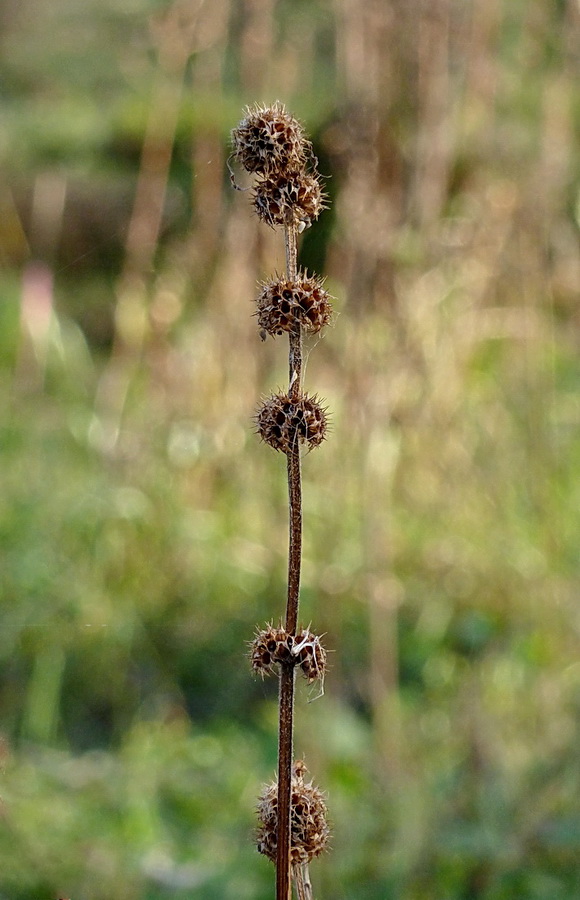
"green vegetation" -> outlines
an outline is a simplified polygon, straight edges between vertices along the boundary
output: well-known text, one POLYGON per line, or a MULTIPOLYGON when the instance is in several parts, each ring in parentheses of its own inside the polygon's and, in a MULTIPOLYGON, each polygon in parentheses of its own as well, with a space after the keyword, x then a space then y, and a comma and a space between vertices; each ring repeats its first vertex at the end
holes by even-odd
POLYGON ((261 346, 251 303, 255 282, 284 265, 278 240, 248 214, 248 197, 232 192, 227 178, 228 135, 245 103, 281 100, 306 121, 333 204, 301 244, 301 264, 326 274, 340 313, 339 326, 308 360, 306 377, 333 410, 331 436, 305 468, 304 625, 313 617, 331 653, 324 702, 299 703, 295 747, 327 790, 333 851, 312 865, 317 898, 373 900, 565 900, 580 894, 580 677, 578 608, 580 509, 580 368, 578 363, 579 203, 578 12, 572 2, 274 2, 269 3, 23 0, 0 13, 0 263, 0 758, 0 900, 262 899, 272 895, 272 866, 257 854, 251 840, 259 785, 275 776, 276 685, 253 679, 244 655, 255 628, 283 604, 286 574, 286 485, 279 459, 252 434, 253 400, 288 378, 272 340, 261 346))

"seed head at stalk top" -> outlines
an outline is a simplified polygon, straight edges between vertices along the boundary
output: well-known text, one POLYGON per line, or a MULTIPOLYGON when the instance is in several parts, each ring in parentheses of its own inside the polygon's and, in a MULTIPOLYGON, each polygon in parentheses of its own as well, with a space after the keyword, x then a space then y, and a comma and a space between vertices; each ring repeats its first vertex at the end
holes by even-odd
POLYGON ((288 113, 284 105, 276 100, 271 106, 263 107, 257 104, 252 107, 246 107, 245 116, 232 132, 233 157, 249 172, 264 175, 302 169, 311 153, 311 144, 305 137, 303 129, 298 120, 288 113))

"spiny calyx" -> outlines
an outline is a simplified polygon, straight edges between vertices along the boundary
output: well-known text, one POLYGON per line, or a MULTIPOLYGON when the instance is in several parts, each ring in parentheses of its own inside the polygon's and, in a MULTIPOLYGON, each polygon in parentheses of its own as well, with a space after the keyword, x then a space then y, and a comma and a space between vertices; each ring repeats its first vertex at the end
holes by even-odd
POLYGON ((250 657, 252 669, 262 675, 273 674, 275 665, 281 663, 290 663, 300 667, 309 684, 319 679, 323 686, 326 669, 326 661, 327 655, 319 636, 312 633, 309 628, 303 628, 294 635, 287 632, 281 625, 276 628, 270 622, 265 629, 257 631, 253 641, 250 646, 250 657))
MULTIPOLYGON (((326 849, 330 834, 326 818, 327 812, 324 795, 313 783, 304 781, 304 775, 307 770, 303 762, 300 760, 295 762, 291 786, 291 826, 290 859, 293 864, 304 864, 320 854, 326 849)), ((276 862, 277 830, 278 783, 275 781, 264 787, 259 799, 258 806, 259 826, 257 836, 257 846, 259 852, 276 862)))
POLYGON ((275 449, 287 453, 293 450, 300 444, 307 444, 310 449, 319 446, 325 438, 328 422, 325 408, 321 406, 316 396, 311 397, 304 392, 295 396, 285 393, 273 394, 262 406, 256 416, 257 430, 263 441, 275 449))
POLYGON ((305 271, 300 271, 296 280, 280 277, 272 278, 260 285, 260 292, 256 300, 257 308, 258 326, 273 336, 295 332, 297 328, 303 328, 307 334, 316 334, 331 322, 333 312, 330 294, 323 288, 324 280, 316 276, 308 276, 305 271))
POLYGON ((257 104, 245 109, 245 116, 232 132, 233 156, 248 172, 266 175, 273 172, 303 168, 311 151, 310 142, 306 140, 302 126, 286 109, 282 103, 275 101, 270 107, 264 107, 257 104))

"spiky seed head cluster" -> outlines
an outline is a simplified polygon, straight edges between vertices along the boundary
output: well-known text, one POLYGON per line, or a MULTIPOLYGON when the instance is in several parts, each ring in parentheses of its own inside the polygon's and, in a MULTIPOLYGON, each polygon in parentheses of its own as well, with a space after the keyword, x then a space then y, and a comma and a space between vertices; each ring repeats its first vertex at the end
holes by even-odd
POLYGON ((291 649, 294 638, 282 626, 275 628, 270 622, 265 629, 256 632, 254 639, 250 646, 250 657, 252 668, 255 672, 259 672, 262 676, 273 674, 275 664, 291 660, 291 649))
POLYGON ((272 279, 262 284, 257 300, 257 314, 259 327, 273 336, 280 335, 284 332, 293 332, 301 326, 307 333, 315 334, 331 322, 332 314, 331 296, 323 287, 323 280, 317 277, 308 277, 305 272, 300 272, 296 281, 279 278, 272 279))
POLYGON ((256 415, 257 430, 263 440, 276 450, 288 453, 299 444, 307 443, 310 449, 319 446, 325 438, 327 427, 326 411, 318 401, 317 397, 303 393, 295 397, 283 393, 272 395, 262 406, 256 415))
POLYGON ((309 684, 319 679, 323 685, 326 668, 326 651, 321 642, 319 637, 307 631, 301 633, 301 641, 297 635, 294 651, 297 657, 299 665, 303 673, 309 684))
POLYGON ((295 635, 289 634, 281 625, 277 628, 270 623, 265 628, 257 632, 250 646, 250 657, 252 669, 262 675, 273 674, 275 665, 284 662, 290 662, 300 667, 309 684, 317 680, 323 682, 326 669, 326 652, 318 636, 314 634, 307 628, 303 628, 295 635))
MULTIPOLYGON (((304 781, 304 773, 308 770, 300 760, 295 764, 291 787, 291 834, 290 857, 292 864, 305 864, 321 854, 327 847, 330 834, 326 818, 327 810, 323 794, 313 783, 304 781)), ((272 861, 276 862, 277 827, 278 783, 276 781, 264 787, 258 803, 258 812, 259 824, 257 836, 257 849, 272 861)))
POLYGON ((304 167, 311 145, 306 139, 301 124, 288 112, 282 103, 276 101, 269 107, 263 107, 257 104, 252 107, 246 107, 245 116, 232 132, 233 153, 238 162, 250 173, 267 174, 271 172, 290 169, 299 170, 304 167))
POLYGON ((318 176, 302 170, 300 171, 285 171, 275 172, 259 181, 254 188, 254 207, 260 219, 270 226, 281 225, 295 225, 301 231, 310 226, 312 221, 317 218, 325 207, 325 200, 318 176))
POLYGON ((260 176, 254 187, 254 207, 259 217, 272 227, 277 225, 294 226, 300 231, 309 226, 325 207, 325 200, 321 188, 319 177, 315 170, 316 161, 313 157, 311 144, 305 137, 303 129, 299 122, 289 114, 283 104, 277 101, 267 107, 257 106, 245 108, 246 115, 232 132, 233 157, 249 172, 260 176))

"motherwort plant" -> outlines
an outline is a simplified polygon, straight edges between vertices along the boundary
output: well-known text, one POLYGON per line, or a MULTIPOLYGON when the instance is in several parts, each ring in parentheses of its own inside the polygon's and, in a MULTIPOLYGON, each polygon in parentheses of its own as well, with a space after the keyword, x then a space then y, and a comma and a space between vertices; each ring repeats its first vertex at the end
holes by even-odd
POLYGON ((256 633, 250 652, 252 668, 263 676, 278 673, 279 685, 278 779, 264 788, 258 803, 259 824, 257 838, 258 849, 276 864, 276 900, 290 900, 292 877, 299 900, 311 900, 312 893, 307 864, 327 847, 328 833, 324 796, 305 776, 307 770, 302 760, 293 760, 294 679, 298 668, 309 683, 319 682, 321 694, 327 657, 319 636, 298 624, 302 545, 302 500, 301 451, 320 446, 327 432, 327 414, 317 397, 303 390, 303 335, 319 333, 332 319, 331 299, 321 279, 297 268, 297 235, 312 224, 326 205, 310 142, 306 138, 301 124, 277 101, 270 107, 247 107, 244 118, 232 132, 233 159, 256 177, 252 190, 254 210, 262 221, 274 228, 284 229, 286 271, 261 283, 256 300, 256 314, 261 337, 289 335, 289 382, 287 391, 273 394, 261 405, 256 417, 257 430, 263 441, 286 456, 289 506, 288 586, 285 616, 277 627, 270 623, 256 633))

